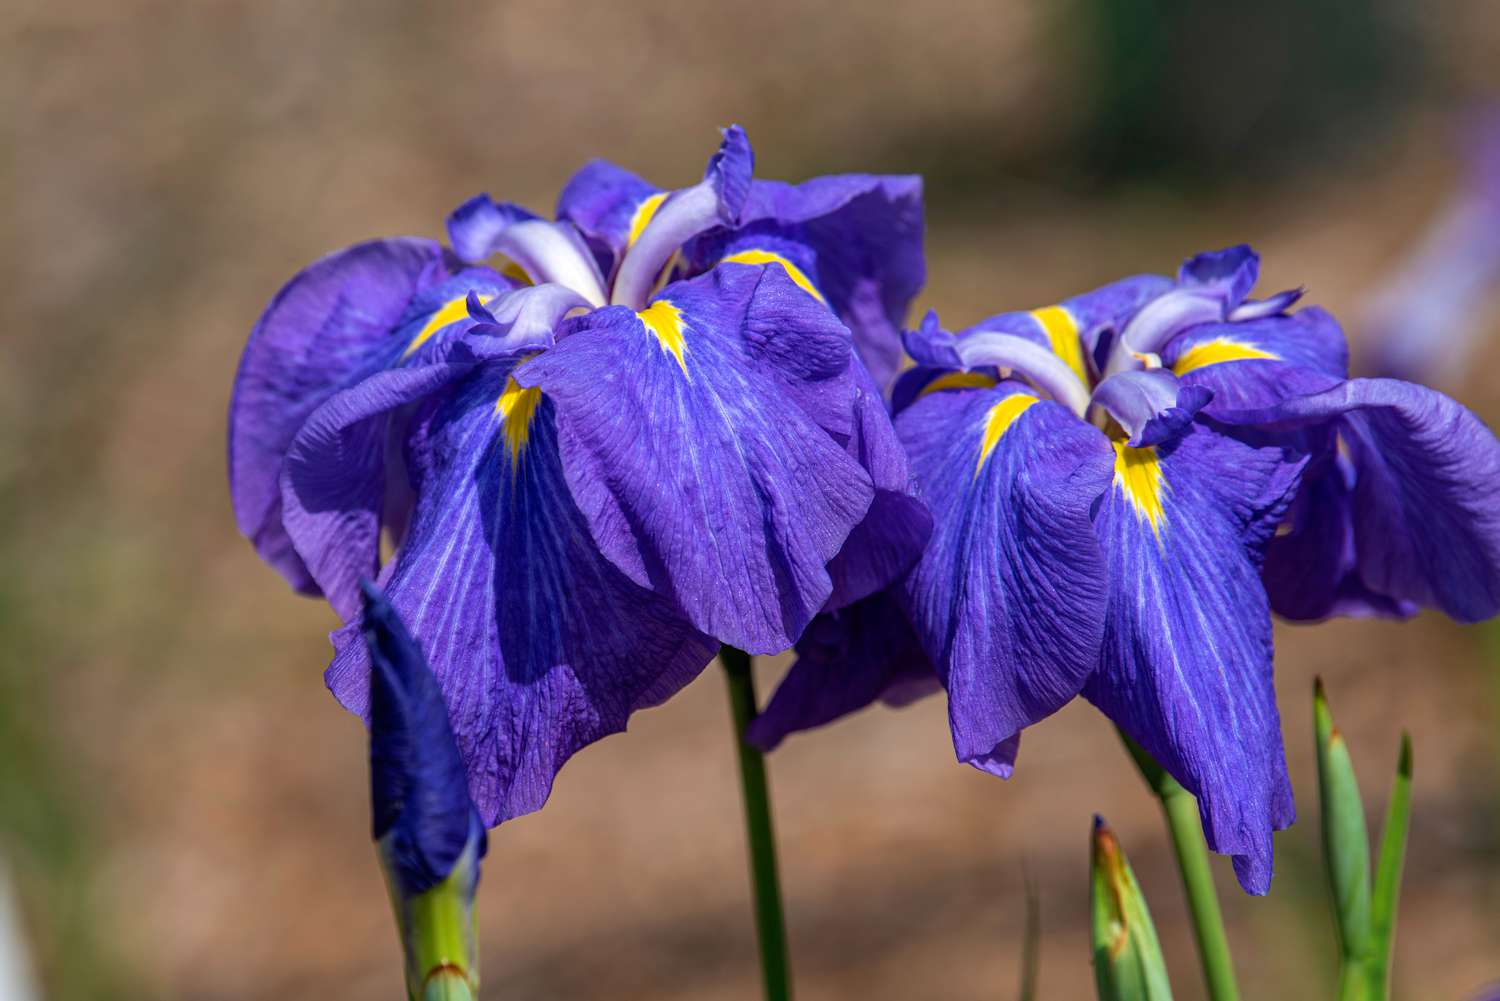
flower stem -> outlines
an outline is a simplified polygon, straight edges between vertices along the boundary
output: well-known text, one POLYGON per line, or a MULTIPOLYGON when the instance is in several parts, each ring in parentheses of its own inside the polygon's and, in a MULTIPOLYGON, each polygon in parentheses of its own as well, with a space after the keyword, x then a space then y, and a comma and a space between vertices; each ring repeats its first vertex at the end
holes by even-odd
POLYGON ((720 651, 719 659, 726 676, 740 769, 755 916, 766 1001, 789 1001, 791 994, 785 927, 764 759, 760 751, 745 740, 746 729, 758 712, 750 654, 725 645, 720 651))
POLYGON ((1161 803, 1186 893, 1202 968, 1211 1001, 1238 1001, 1239 995, 1227 938, 1217 897, 1195 798, 1174 779, 1139 745, 1121 731, 1120 736, 1146 782, 1161 803))

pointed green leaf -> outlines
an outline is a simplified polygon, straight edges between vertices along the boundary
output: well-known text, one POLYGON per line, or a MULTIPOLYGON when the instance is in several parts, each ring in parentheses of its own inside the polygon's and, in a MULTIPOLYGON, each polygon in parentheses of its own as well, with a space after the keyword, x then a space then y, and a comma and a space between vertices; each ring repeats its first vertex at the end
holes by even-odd
POLYGON ((1100 1001, 1169 1001, 1171 991, 1157 936, 1146 903, 1123 851, 1113 833, 1100 817, 1096 816, 1092 842, 1092 934, 1096 985, 1100 1001))
POLYGON ((1361 797, 1347 747, 1331 716, 1322 685, 1319 679, 1315 684, 1314 718, 1325 863, 1332 891, 1340 941, 1346 963, 1353 961, 1363 962, 1369 954, 1371 942, 1370 850, 1361 797))
POLYGON ((1403 733, 1396 774, 1393 781, 1383 828, 1371 910, 1372 941, 1371 950, 1371 965, 1373 977, 1374 999, 1381 1001, 1388 996, 1395 923, 1410 821, 1412 770, 1412 749, 1409 735, 1403 733))

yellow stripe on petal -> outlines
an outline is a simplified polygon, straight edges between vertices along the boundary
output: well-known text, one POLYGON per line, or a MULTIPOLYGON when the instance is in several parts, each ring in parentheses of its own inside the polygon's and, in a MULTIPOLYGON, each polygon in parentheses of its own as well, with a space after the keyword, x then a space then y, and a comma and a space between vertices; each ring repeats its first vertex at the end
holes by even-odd
POLYGON ((633 245, 650 222, 666 198, 669 192, 660 192, 647 197, 638 204, 632 216, 627 237, 627 247, 633 245))
POLYGON ((1027 394, 1017 393, 1006 397, 991 407, 987 416, 981 446, 981 450, 975 472, 976 478, 1004 434, 1024 412, 1039 401, 1037 397, 1027 394))
POLYGON ((1227 337, 1219 337, 1190 346, 1173 365, 1173 373, 1180 377, 1190 372, 1210 365, 1241 360, 1280 360, 1280 356, 1247 342, 1238 341, 1227 337))
POLYGON ((672 355, 686 376, 684 327, 681 312, 676 306, 666 299, 658 299, 637 315, 645 327, 655 338, 662 349, 672 355))
POLYGON ((751 248, 734 253, 723 258, 720 263, 738 263, 754 265, 763 265, 773 263, 780 264, 787 272, 793 282, 820 302, 826 304, 825 298, 800 268, 783 255, 763 249, 751 248))
POLYGON ((1047 335, 1053 352, 1063 360, 1084 385, 1088 386, 1089 380, 1076 321, 1070 312, 1062 306, 1051 306, 1032 311, 1031 315, 1047 335))
POLYGON ((1114 484, 1135 509, 1138 518, 1148 521, 1154 533, 1159 538, 1164 515, 1163 497, 1166 487, 1155 446, 1133 448, 1120 439, 1112 442, 1116 453, 1114 484))
POLYGON ((540 388, 523 388, 514 379, 510 377, 496 404, 496 412, 504 421, 503 432, 506 448, 513 467, 518 463, 520 455, 528 440, 531 423, 542 396, 540 388))
POLYGON ((934 379, 923 387, 917 396, 918 399, 930 393, 953 389, 968 388, 991 388, 999 383, 995 378, 983 372, 954 371, 946 373, 934 379))
MULTIPOLYGON (((403 360, 411 355, 440 330, 452 323, 468 318, 467 301, 466 295, 447 301, 432 314, 422 328, 409 344, 402 356, 403 360)), ((484 305, 493 300, 496 296, 481 296, 479 302, 484 305)))

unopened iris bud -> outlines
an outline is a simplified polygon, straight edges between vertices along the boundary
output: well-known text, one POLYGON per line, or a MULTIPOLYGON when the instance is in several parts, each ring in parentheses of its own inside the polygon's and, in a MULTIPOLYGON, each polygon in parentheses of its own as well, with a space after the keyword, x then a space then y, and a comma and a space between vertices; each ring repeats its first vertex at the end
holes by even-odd
POLYGON ((395 913, 404 952, 408 993, 412 1001, 470 1001, 477 996, 479 978, 474 899, 479 879, 479 862, 486 850, 486 832, 468 793, 467 778, 440 690, 421 651, 381 592, 366 581, 363 631, 370 650, 370 751, 373 833, 395 913))
POLYGON ((1100 816, 1095 816, 1092 842, 1092 937, 1096 985, 1099 1001, 1160 1001, 1171 998, 1171 990, 1159 943, 1146 902, 1118 840, 1100 816))

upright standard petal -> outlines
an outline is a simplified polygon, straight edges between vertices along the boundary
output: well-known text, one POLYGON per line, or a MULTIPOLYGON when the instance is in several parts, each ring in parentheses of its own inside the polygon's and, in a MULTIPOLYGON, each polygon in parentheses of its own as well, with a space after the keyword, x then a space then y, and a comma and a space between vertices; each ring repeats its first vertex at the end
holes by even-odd
POLYGON ((869 508, 875 492, 869 475, 827 432, 828 421, 840 419, 848 426, 854 406, 848 331, 831 314, 797 287, 781 268, 730 264, 697 279, 672 284, 641 313, 617 306, 588 315, 553 348, 517 369, 518 384, 541 389, 557 406, 562 458, 569 485, 601 550, 636 583, 671 597, 697 627, 721 641, 757 654, 787 649, 829 598, 833 587, 826 567, 869 508))
POLYGON ((796 643, 797 658, 765 707, 747 728, 747 739, 765 752, 773 749, 790 733, 822 726, 879 700, 899 707, 940 689, 938 678, 897 602, 889 592, 880 592, 842 609, 817 616, 796 643))
POLYGON ((404 346, 393 336, 421 291, 447 279, 454 264, 435 241, 406 238, 365 242, 323 258, 297 275, 277 294, 252 332, 238 368, 229 413, 228 451, 231 494, 239 529, 254 545, 258 553, 297 590, 316 595, 318 588, 283 529, 279 481, 285 452, 306 417, 334 393, 399 358, 404 346))
POLYGON ((1209 846, 1235 858, 1235 870, 1247 892, 1266 893, 1272 872, 1271 833, 1295 819, 1272 680, 1272 643, 1269 607, 1259 577, 1262 554, 1294 491, 1300 466, 1275 447, 1255 448, 1196 424, 1187 435, 1160 449, 1115 445, 1114 477, 1094 522, 1108 556, 1110 587, 1100 665, 1082 692, 1197 797, 1209 846))
POLYGON ((689 271, 701 272, 724 260, 756 263, 781 262, 798 283, 823 300, 852 330, 855 350, 880 387, 888 386, 900 365, 902 331, 911 303, 925 282, 922 187, 919 176, 851 175, 822 176, 797 185, 774 181, 754 181, 738 227, 710 232, 685 248, 689 271))
MULTIPOLYGON (((397 557, 382 575, 388 598, 424 648, 444 694, 475 802, 488 825, 541 808, 562 765, 577 749, 624 728, 631 712, 664 701, 694 677, 713 656, 715 645, 687 623, 669 601, 631 582, 597 551, 563 478, 552 401, 516 384, 506 361, 479 366, 446 393, 428 400, 414 418, 409 463, 420 484, 412 528, 397 557)), ((348 627, 335 634, 336 655, 327 682, 343 704, 357 714, 367 714, 369 656, 348 627)))
POLYGON ((1359 575, 1365 585, 1379 594, 1440 609, 1459 621, 1479 621, 1500 612, 1500 442, 1471 411, 1440 393, 1413 384, 1387 379, 1355 379, 1320 393, 1289 399, 1266 409, 1239 411, 1223 415, 1226 421, 1275 427, 1333 427, 1348 449, 1354 470, 1352 517, 1359 575))
POLYGON ((896 419, 897 430, 910 456, 920 495, 932 510, 935 531, 924 556, 900 588, 916 632, 948 691, 952 729, 958 759, 994 773, 1008 776, 1018 731, 1058 709, 1076 695, 1098 662, 1107 588, 1105 559, 1090 520, 1090 511, 1111 480, 1113 454, 1105 437, 1059 404, 1033 396, 1023 384, 1008 381, 992 389, 941 390, 921 398, 896 419))

